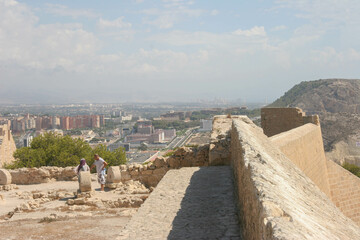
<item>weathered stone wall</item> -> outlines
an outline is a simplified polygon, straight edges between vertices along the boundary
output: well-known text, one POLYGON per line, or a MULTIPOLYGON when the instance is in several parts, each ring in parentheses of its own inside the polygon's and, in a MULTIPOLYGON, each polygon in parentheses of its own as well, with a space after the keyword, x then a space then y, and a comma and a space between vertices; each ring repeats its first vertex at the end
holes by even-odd
POLYGON ((307 123, 312 123, 316 125, 320 125, 320 123, 318 115, 309 116, 305 116, 305 113, 299 108, 261 108, 261 127, 263 128, 264 134, 270 137, 277 134, 281 133, 303 125, 307 123))
POLYGON ((184 167, 190 167, 209 166, 209 145, 204 145, 197 148, 193 148, 183 147, 178 149, 170 156, 166 158, 159 157, 152 162, 143 165, 141 164, 120 165, 121 175, 121 181, 125 182, 130 180, 139 181, 148 187, 155 187, 158 183, 163 177, 169 169, 176 169, 184 167))
POLYGON ((263 134, 262 130, 250 121, 246 116, 241 119, 234 119, 231 134, 231 156, 235 179, 236 190, 239 206, 240 226, 245 239, 360 239, 360 228, 351 220, 343 215, 319 188, 294 164, 263 134))
POLYGON ((68 167, 64 168, 58 167, 43 167, 39 168, 22 168, 13 170, 9 170, 12 177, 12 184, 34 184, 45 183, 53 181, 68 181, 77 179, 76 173, 74 171, 74 167, 68 167))
POLYGON ((0 169, 4 164, 8 164, 14 161, 13 153, 16 151, 16 146, 14 141, 10 130, 8 126, 9 125, 0 125, 0 169))
POLYGON ((231 129, 232 121, 231 117, 227 117, 224 115, 220 115, 218 116, 214 116, 213 121, 213 125, 210 139, 209 160, 209 164, 213 166, 220 165, 230 165, 231 158, 230 147, 230 141, 231 141, 229 133, 231 129))
POLYGON ((334 203, 344 214, 346 216, 350 218, 360 226, 360 178, 359 178, 342 167, 332 161, 328 160, 327 165, 328 174, 331 193, 331 198, 334 203))
POLYGON ((328 178, 326 162, 320 125, 319 126, 310 123, 279 134, 275 135, 270 138, 273 143, 280 148, 280 150, 316 184, 329 198, 331 198, 328 178))
MULTIPOLYGON (((169 169, 175 169, 183 167, 209 166, 209 145, 205 145, 195 148, 182 147, 176 150, 170 157, 164 158, 160 157, 149 163, 143 165, 141 164, 120 165, 121 181, 124 182, 130 180, 139 181, 149 187, 155 187, 157 184, 169 169)), ((77 180, 77 176, 73 169, 76 167, 68 167, 64 168, 58 167, 43 167, 39 168, 22 168, 9 171, 11 175, 13 184, 35 184, 44 183, 52 181, 73 181, 77 180)))

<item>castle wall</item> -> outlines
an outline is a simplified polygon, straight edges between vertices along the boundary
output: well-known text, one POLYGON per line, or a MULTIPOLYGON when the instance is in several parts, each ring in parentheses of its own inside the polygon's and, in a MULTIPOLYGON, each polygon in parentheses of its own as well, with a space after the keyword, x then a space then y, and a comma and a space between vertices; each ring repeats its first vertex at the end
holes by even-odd
POLYGON ((327 161, 327 167, 329 179, 330 188, 331 192, 331 198, 334 203, 344 214, 346 216, 350 218, 360 226, 360 178, 351 173, 339 165, 332 161, 327 161))
POLYGON ((16 146, 14 141, 10 130, 8 126, 9 125, 0 125, 0 169, 4 164, 8 164, 14 161, 13 153, 16 151, 16 146))
POLYGON ((282 152, 312 180, 329 198, 331 197, 328 179, 327 168, 320 125, 319 126, 310 123, 273 136, 270 139, 275 145, 279 147, 282 152))
POLYGON ((360 229, 353 221, 346 217, 314 183, 273 144, 271 140, 264 135, 262 130, 250 121, 246 116, 241 119, 234 119, 231 134, 231 165, 234 171, 236 190, 238 201, 241 229, 245 239, 360 239, 360 229))
POLYGON ((232 117, 229 118, 224 115, 220 115, 215 117, 214 115, 212 128, 210 141, 209 158, 209 164, 213 166, 220 165, 230 165, 231 160, 230 145, 230 135, 229 133, 231 129, 232 123, 232 117))
POLYGON ((171 169, 176 169, 184 167, 190 167, 209 166, 209 145, 204 145, 197 148, 193 148, 183 147, 178 149, 170 156, 166 158, 162 158, 162 157, 155 159, 153 163, 146 165, 138 164, 122 165, 120 166, 121 176, 121 181, 124 182, 131 180, 135 180, 139 181, 148 187, 156 187, 165 174, 171 169))
POLYGON ((317 115, 310 116, 306 116, 304 112, 299 108, 261 108, 261 127, 263 128, 264 134, 270 137, 277 134, 296 128, 303 125, 307 123, 312 123, 316 125, 320 125, 319 118, 317 115))

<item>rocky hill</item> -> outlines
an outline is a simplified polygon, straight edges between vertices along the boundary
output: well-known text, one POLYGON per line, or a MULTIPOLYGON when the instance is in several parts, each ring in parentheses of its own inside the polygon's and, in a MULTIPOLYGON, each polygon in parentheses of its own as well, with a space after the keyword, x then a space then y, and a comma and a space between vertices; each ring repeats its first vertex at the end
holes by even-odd
POLYGON ((269 107, 299 107, 309 114, 319 114, 322 129, 322 133, 324 141, 324 145, 328 158, 337 162, 349 161, 360 166, 360 80, 340 79, 323 79, 321 80, 302 82, 292 88, 276 101, 269 105, 269 107))
POLYGON ((305 111, 311 113, 327 112, 334 113, 346 112, 347 113, 360 113, 360 80, 336 79, 326 79, 320 80, 303 82, 293 87, 273 103, 268 106, 271 107, 300 107, 305 111))

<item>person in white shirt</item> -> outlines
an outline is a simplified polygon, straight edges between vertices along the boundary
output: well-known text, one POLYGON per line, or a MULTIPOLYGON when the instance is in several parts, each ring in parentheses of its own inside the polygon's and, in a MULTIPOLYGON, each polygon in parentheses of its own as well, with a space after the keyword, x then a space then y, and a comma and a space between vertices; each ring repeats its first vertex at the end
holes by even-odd
POLYGON ((90 169, 90 170, 96 167, 97 174, 98 178, 98 181, 101 186, 101 191, 104 191, 104 187, 106 182, 105 177, 105 168, 108 164, 105 160, 98 156, 100 155, 96 154, 95 153, 94 158, 95 160, 90 169))

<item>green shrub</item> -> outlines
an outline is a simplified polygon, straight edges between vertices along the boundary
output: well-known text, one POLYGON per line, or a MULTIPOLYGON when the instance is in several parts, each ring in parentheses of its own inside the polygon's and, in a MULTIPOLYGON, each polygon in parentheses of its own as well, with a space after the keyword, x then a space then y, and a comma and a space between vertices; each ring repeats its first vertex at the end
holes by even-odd
POLYGON ((126 162, 125 148, 119 148, 112 152, 108 150, 105 145, 99 145, 93 150, 88 143, 79 138, 74 139, 69 136, 63 136, 53 133, 44 133, 46 134, 35 137, 32 142, 30 147, 24 147, 16 150, 14 154, 15 162, 7 165, 5 167, 10 169, 26 167, 57 166, 59 167, 74 166, 78 165, 81 158, 86 158, 88 165, 92 164, 94 160, 93 158, 94 154, 98 154, 111 165, 119 165, 126 162))
POLYGON ((346 162, 341 166, 352 173, 358 177, 360 177, 360 167, 357 166, 353 164, 347 163, 346 162))

